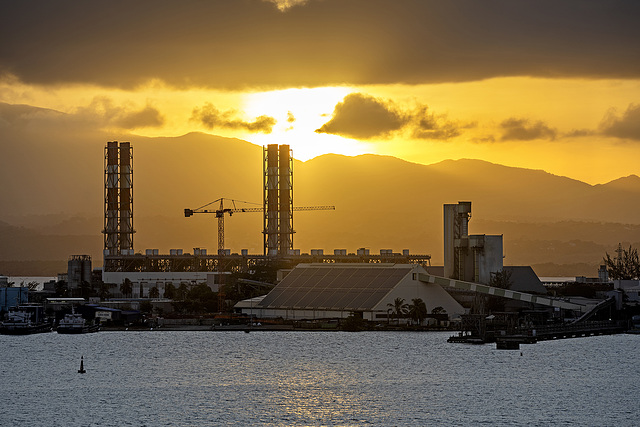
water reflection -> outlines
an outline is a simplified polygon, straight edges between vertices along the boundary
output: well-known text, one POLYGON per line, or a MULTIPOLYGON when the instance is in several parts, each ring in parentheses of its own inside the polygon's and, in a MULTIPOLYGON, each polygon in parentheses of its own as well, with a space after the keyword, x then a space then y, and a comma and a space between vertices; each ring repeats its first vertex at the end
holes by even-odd
POLYGON ((632 355, 638 353, 640 340, 633 336, 610 336, 548 342, 523 347, 523 356, 513 351, 497 351, 494 347, 446 344, 447 333, 348 333, 326 332, 307 333, 161 332, 103 332, 79 336, 44 334, 22 337, 0 336, 0 372, 5 393, 10 388, 13 398, 0 406, 0 425, 50 425, 271 425, 475 425, 481 423, 501 425, 640 425, 633 407, 640 388, 632 355), (77 375, 79 355, 84 355, 86 374, 77 375))

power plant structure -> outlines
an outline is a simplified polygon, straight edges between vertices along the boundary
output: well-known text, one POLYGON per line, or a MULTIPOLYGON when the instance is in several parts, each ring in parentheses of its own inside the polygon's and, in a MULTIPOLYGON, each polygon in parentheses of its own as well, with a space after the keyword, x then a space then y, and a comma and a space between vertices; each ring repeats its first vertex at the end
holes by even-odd
POLYGON ((148 296, 149 289, 156 287, 162 296, 165 285, 195 284, 205 282, 215 291, 225 282, 225 276, 234 272, 248 272, 262 265, 274 265, 280 268, 292 268, 301 263, 394 263, 430 265, 431 255, 412 255, 405 249, 401 253, 388 249, 381 249, 379 255, 370 253, 369 249, 361 248, 349 254, 346 249, 336 249, 331 253, 325 253, 323 249, 313 249, 308 253, 300 253, 300 249, 294 249, 293 211, 318 210, 334 210, 334 206, 319 206, 299 207, 293 206, 293 159, 290 146, 273 144, 263 148, 263 206, 254 208, 224 208, 210 210, 196 209, 185 209, 185 217, 198 213, 215 213, 218 220, 218 250, 210 255, 205 248, 193 248, 193 254, 180 249, 170 249, 169 254, 160 254, 159 249, 146 249, 143 253, 134 251, 133 204, 133 149, 130 142, 107 142, 105 149, 105 181, 104 242, 102 279, 104 283, 119 285, 127 279, 133 283, 132 297, 137 298, 148 296), (245 248, 236 254, 224 247, 224 216, 240 212, 263 212, 264 218, 263 238, 264 246, 263 254, 249 254, 245 248))
POLYGON ((133 171, 132 167, 133 157, 133 150, 130 143, 113 141, 107 143, 105 150, 105 193, 104 236, 104 250, 105 262, 115 256, 134 255, 133 236, 134 232, 133 225, 133 171))
POLYGON ((451 279, 488 284, 491 280, 491 274, 503 270, 503 235, 469 235, 469 221, 471 217, 471 202, 460 202, 456 204, 444 204, 444 276, 451 279))

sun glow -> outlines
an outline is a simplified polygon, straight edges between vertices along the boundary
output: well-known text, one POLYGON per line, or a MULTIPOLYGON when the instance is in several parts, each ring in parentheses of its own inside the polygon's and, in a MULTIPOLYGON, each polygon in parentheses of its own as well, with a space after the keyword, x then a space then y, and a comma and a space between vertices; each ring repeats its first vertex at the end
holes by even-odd
POLYGON ((270 134, 246 134, 243 138, 258 145, 277 144, 287 144, 291 146, 295 158, 303 161, 327 153, 334 153, 348 155, 358 155, 367 151, 367 143, 332 135, 318 133, 314 132, 330 119, 335 105, 355 89, 347 87, 321 87, 323 88, 292 89, 255 93, 246 95, 242 109, 248 118, 254 118, 264 114, 276 119, 277 123, 270 134))

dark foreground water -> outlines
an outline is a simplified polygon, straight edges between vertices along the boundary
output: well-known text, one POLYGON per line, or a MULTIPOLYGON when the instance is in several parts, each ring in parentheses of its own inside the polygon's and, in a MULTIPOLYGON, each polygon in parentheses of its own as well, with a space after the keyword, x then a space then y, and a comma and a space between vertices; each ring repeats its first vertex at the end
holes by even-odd
POLYGON ((620 335, 562 340, 521 346, 521 351, 496 350, 494 345, 475 346, 445 343, 449 333, 420 333, 378 332, 356 333, 320 332, 136 332, 127 331, 72 336, 53 333, 27 336, 0 336, 0 426, 224 426, 279 425, 285 426, 322 425, 427 426, 441 425, 614 426, 640 426, 640 335, 620 335), (87 374, 77 374, 82 354, 87 374))

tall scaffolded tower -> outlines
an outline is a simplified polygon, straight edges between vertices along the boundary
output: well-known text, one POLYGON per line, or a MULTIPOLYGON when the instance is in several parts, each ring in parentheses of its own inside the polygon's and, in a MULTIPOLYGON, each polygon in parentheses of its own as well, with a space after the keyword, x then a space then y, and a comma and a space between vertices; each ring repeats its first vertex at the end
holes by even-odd
POLYGON ((132 167, 133 151, 130 142, 107 142, 105 150, 105 205, 104 240, 104 256, 110 256, 133 255, 133 236, 134 232, 133 225, 133 171, 132 167))
POLYGON ((293 249, 293 160, 289 145, 269 144, 263 151, 263 176, 264 192, 263 196, 264 212, 264 254, 270 256, 289 255, 293 249))

